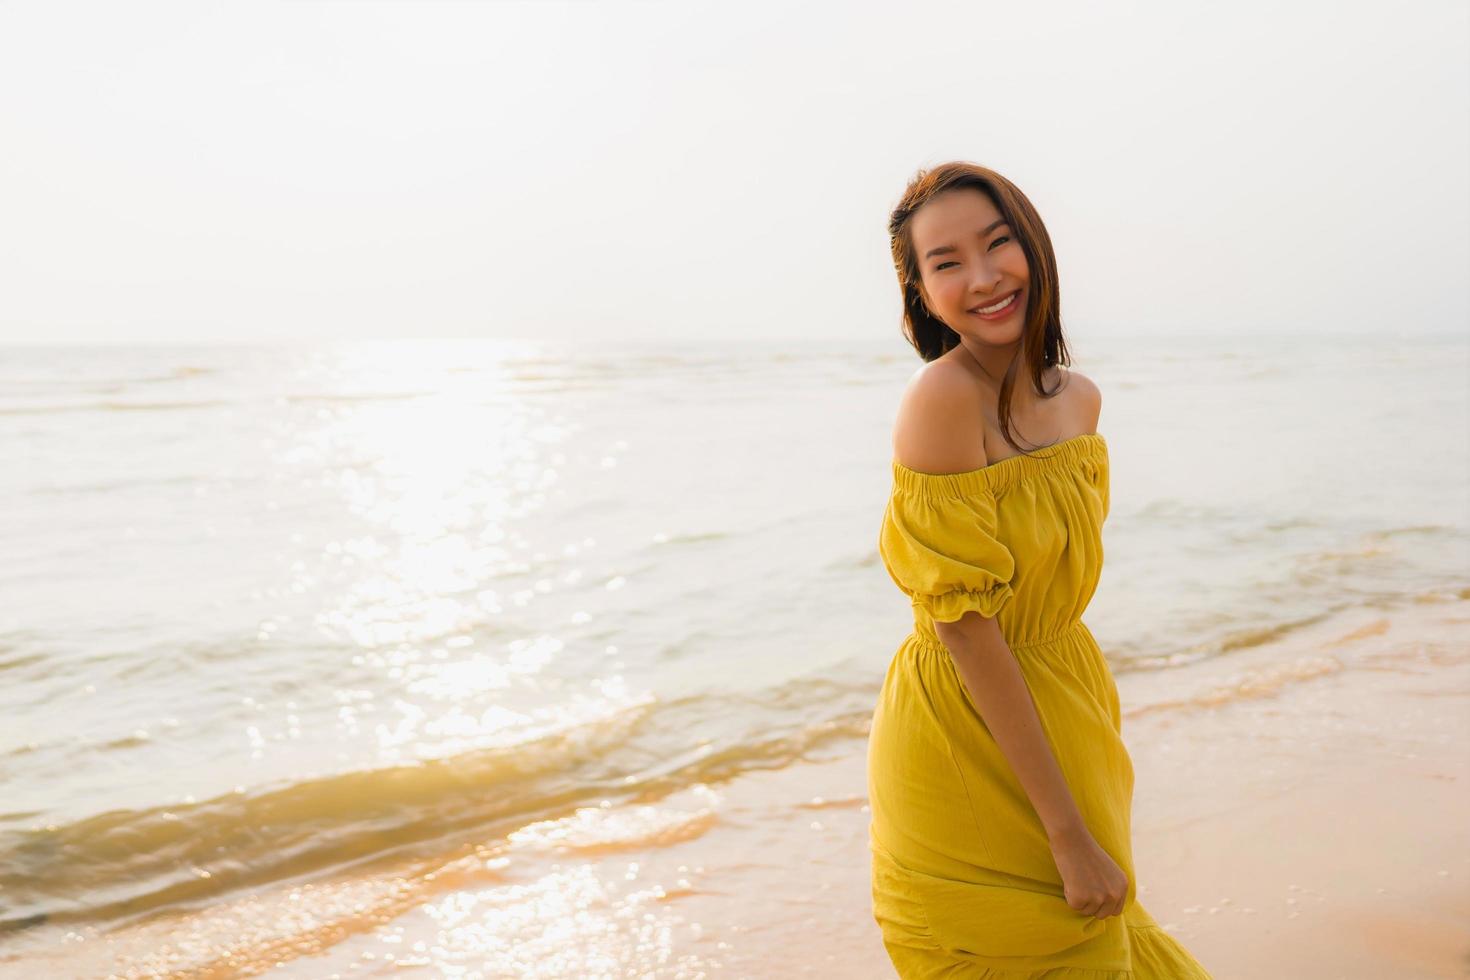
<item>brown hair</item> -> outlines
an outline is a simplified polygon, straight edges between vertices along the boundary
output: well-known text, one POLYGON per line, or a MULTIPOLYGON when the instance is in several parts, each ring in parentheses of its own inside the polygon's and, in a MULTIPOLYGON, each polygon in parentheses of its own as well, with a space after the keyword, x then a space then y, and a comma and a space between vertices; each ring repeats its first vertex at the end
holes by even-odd
MULTIPOLYGON (((916 172, 889 218, 891 250, 903 298, 903 335, 927 363, 957 346, 960 335, 930 313, 921 297, 918 259, 912 242, 911 219, 920 208, 942 192, 969 187, 985 193, 1010 226, 1029 264, 1028 303, 1020 344, 1030 371, 1033 390, 1043 397, 1052 397, 1057 391, 1046 392, 1042 383, 1047 367, 1072 364, 1062 332, 1057 267, 1051 240, 1041 219, 1031 202, 1013 183, 995 171, 959 160, 916 172)), ((999 423, 1002 437, 1019 452, 1026 452, 1011 436, 1010 409, 1020 358, 1013 358, 1002 380, 998 402, 999 423)))

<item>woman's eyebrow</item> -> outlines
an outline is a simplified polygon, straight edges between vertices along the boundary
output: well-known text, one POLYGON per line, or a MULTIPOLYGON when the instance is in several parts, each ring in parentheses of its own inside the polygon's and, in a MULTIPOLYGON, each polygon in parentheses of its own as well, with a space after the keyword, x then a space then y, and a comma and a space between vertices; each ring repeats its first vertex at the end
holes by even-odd
MULTIPOLYGON (((924 261, 937 255, 946 254, 956 251, 955 245, 944 245, 930 250, 924 256, 924 261)), ((998 227, 1007 224, 1007 219, 1001 218, 987 226, 979 232, 979 237, 983 237, 998 227)))

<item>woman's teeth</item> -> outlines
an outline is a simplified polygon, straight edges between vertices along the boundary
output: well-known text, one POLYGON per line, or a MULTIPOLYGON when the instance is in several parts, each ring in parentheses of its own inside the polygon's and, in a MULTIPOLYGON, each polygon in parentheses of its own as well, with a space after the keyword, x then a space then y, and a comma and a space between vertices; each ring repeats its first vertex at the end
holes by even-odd
POLYGON ((1019 290, 1004 299, 991 306, 980 308, 976 311, 982 315, 989 315, 999 312, 1009 306, 1019 294, 1019 290))

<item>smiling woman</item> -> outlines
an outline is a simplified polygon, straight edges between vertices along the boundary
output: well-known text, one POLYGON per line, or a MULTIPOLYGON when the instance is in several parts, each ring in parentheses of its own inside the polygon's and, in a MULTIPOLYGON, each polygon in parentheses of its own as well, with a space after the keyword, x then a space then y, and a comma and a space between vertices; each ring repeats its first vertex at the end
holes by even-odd
POLYGON ((926 362, 904 392, 895 426, 892 488, 877 541, 884 566, 913 608, 914 627, 890 663, 871 722, 868 759, 873 914, 890 957, 904 980, 961 976, 987 980, 1209 980, 1204 968, 1136 900, 1131 841, 1132 762, 1121 735, 1121 703, 1108 663, 1082 616, 1101 578, 1103 525, 1110 506, 1108 445, 1096 428, 1102 400, 1096 385, 1076 372, 1061 373, 1067 357, 1058 314, 1056 265, 1043 224, 1022 193, 993 170, 956 162, 914 178, 889 224, 904 299, 906 336, 926 362), (1011 425, 1050 434, 1044 455, 1021 449, 1011 425))
POLYGON ((1058 275, 1054 252, 1046 227, 1026 196, 1001 174, 971 164, 951 164, 917 176, 889 222, 890 242, 904 302, 904 325, 907 338, 926 363, 969 347, 976 366, 997 386, 995 404, 999 439, 1020 452, 1011 425, 1019 371, 1028 370, 1032 389, 1049 398, 1056 390, 1045 385, 1047 370, 1070 361, 1061 326, 1058 275))

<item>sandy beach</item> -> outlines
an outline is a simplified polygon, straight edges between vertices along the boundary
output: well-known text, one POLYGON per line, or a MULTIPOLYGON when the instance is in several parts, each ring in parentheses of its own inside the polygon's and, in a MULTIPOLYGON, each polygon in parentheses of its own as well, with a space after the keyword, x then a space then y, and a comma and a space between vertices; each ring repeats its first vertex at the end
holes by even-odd
MULTIPOLYGON (((1405 614, 1365 610, 1307 626, 1212 662, 1120 676, 1127 738, 1137 771, 1134 829, 1140 900, 1222 980, 1464 977, 1470 941, 1470 595, 1427 598, 1405 614)), ((192 914, 168 917, 108 936, 82 936, 0 963, 4 976, 424 976, 893 977, 869 910, 864 755, 848 751, 623 808, 589 808, 438 862, 378 866, 350 879, 280 887, 192 914), (309 928, 292 929, 292 905, 314 911, 309 928), (320 911, 339 908, 323 927, 320 911)))

